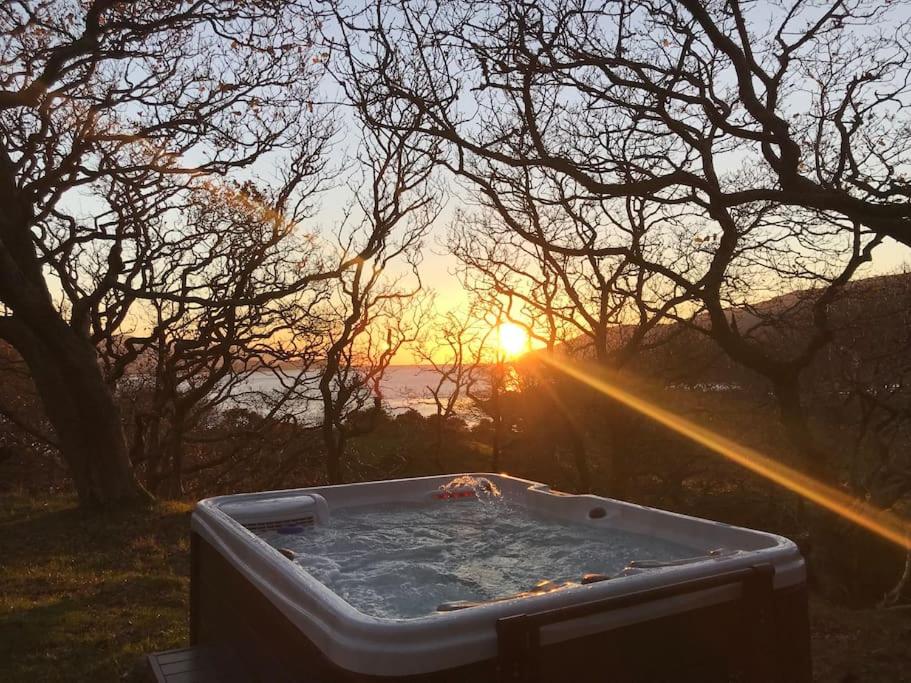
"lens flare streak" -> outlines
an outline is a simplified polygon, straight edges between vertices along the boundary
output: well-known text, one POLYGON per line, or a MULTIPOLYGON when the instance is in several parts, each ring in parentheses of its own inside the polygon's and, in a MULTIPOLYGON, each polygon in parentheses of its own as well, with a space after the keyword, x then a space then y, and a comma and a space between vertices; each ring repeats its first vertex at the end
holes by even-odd
POLYGON ((787 489, 828 510, 906 549, 911 550, 911 523, 892 513, 875 507, 811 477, 660 407, 601 377, 599 369, 586 367, 578 363, 542 354, 540 360, 570 377, 631 408, 672 430, 787 489))

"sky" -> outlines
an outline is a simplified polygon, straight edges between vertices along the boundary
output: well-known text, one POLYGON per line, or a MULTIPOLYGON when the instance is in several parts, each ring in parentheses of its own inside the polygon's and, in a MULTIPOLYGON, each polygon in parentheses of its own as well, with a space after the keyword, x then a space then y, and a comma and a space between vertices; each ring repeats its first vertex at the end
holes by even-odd
MULTIPOLYGON (((421 269, 421 276, 424 286, 436 292, 439 310, 457 309, 466 305, 468 297, 455 273, 457 263, 454 257, 445 253, 445 238, 458 208, 466 206, 463 187, 449 181, 450 192, 445 208, 431 230, 424 248, 424 258, 421 269)), ((863 266, 857 278, 893 273, 903 269, 911 269, 911 249, 888 239, 874 251, 872 262, 863 266)), ((761 2, 750 6, 750 13, 757 26, 780 21, 783 16, 781 7, 761 2)), ((911 5, 899 4, 889 10, 887 23, 867 29, 856 25, 852 30, 861 33, 866 30, 873 32, 880 28, 889 31, 892 23, 907 21, 911 15, 911 5)), ((817 6, 805 6, 804 22, 815 12, 821 12, 828 6, 824 3, 817 6)), ((788 100, 789 106, 801 107, 804 102, 799 91, 792 93, 788 100)), ((734 165, 739 165, 742 160, 732 159, 727 160, 734 165)), ((471 102, 460 102, 460 106, 471 107, 471 102)), ((805 104, 810 107, 810 100, 806 98, 805 104)), ((472 89, 466 88, 466 93, 472 89)))
MULTIPOLYGON (((436 309, 441 312, 464 308, 469 298, 455 272, 458 264, 453 256, 446 254, 445 242, 447 233, 460 208, 466 205, 464 190, 447 178, 444 185, 446 194, 444 208, 427 235, 422 252, 424 256, 419 270, 424 287, 436 293, 436 309)), ((325 192, 318 212, 302 227, 306 230, 317 228, 324 235, 330 238, 351 198, 349 183, 359 171, 353 167, 340 176, 333 188, 325 192)), ((874 252, 873 262, 864 267, 859 277, 864 277, 895 272, 911 264, 911 249, 888 240, 874 252)), ((357 124, 348 112, 342 111, 340 118, 340 134, 335 142, 336 148, 332 155, 341 163, 350 158, 358 143, 358 134, 352 134, 357 124)), ((249 171, 250 176, 270 177, 269 159, 265 159, 249 171)), ((78 202, 78 214, 92 215, 92 199, 76 197, 71 201, 78 202)), ((338 89, 326 91, 326 101, 339 100, 338 89)), ((414 360, 406 350, 395 362, 408 363, 414 360)))

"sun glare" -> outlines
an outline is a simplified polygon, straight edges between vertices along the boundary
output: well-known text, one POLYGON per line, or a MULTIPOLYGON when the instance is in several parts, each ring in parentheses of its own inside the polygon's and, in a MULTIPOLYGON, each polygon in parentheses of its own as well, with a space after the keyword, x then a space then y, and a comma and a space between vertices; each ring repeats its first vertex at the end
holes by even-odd
POLYGON ((823 483, 807 475, 658 406, 624 389, 600 376, 599 368, 544 355, 541 360, 556 369, 629 407, 740 465, 855 523, 906 549, 911 551, 911 522, 887 510, 877 508, 866 501, 856 498, 823 483))
POLYGON ((500 324, 497 330, 499 348, 509 357, 516 357, 529 349, 529 338, 525 329, 516 324, 507 322, 500 324))

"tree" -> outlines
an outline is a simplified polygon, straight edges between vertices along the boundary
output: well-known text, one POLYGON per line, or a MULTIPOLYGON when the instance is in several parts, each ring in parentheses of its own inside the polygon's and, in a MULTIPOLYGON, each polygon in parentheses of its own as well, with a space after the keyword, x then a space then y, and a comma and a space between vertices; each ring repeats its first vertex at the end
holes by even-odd
POLYGON ((415 129, 448 145, 441 160, 456 173, 470 175, 477 164, 553 173, 598 198, 636 197, 673 203, 688 202, 715 215, 748 212, 765 203, 825 213, 847 225, 857 224, 878 235, 911 245, 911 142, 906 134, 911 69, 909 20, 901 4, 885 0, 841 0, 823 5, 795 1, 771 6, 733 1, 709 3, 700 0, 612 2, 561 0, 523 5, 503 0, 446 3, 381 1, 366 9, 336 2, 336 18, 345 32, 349 71, 365 94, 362 104, 373 126, 394 126, 381 111, 406 109, 421 113, 415 129))
POLYGON ((490 421, 491 431, 491 472, 502 471, 502 456, 508 444, 506 440, 507 433, 513 428, 514 416, 509 405, 509 398, 519 387, 513 363, 501 341, 503 326, 510 318, 510 303, 491 291, 485 291, 478 281, 465 278, 462 285, 474 296, 469 308, 479 330, 476 340, 469 349, 471 356, 464 379, 465 394, 479 414, 490 421))
POLYGON ((322 58, 310 47, 314 21, 306 6, 293 2, 208 0, 177 2, 155 0, 71 2, 37 0, 3 4, 0 17, 5 73, 0 79, 0 207, 0 334, 26 361, 83 506, 100 506, 144 500, 148 496, 133 474, 118 406, 100 368, 90 316, 98 301, 117 291, 124 293, 117 312, 103 312, 104 324, 125 317, 134 302, 144 296, 132 252, 145 237, 146 226, 183 203, 185 193, 206 174, 227 175, 297 144, 322 58))
MULTIPOLYGON (((547 198, 547 180, 532 184, 530 173, 521 172, 478 178, 487 212, 457 222, 449 246, 466 270, 473 290, 482 290, 507 301, 508 315, 530 320, 529 333, 545 345, 545 353, 553 354, 557 346, 564 356, 587 356, 616 374, 643 352, 669 341, 672 335, 655 334, 657 326, 692 300, 691 288, 683 288, 643 266, 659 257, 666 248, 652 224, 663 215, 636 199, 627 200, 624 213, 615 214, 616 207, 565 195, 558 185, 547 198)), ((578 472, 580 490, 591 490, 592 478, 586 450, 586 425, 598 424, 604 428, 598 435, 599 445, 606 447, 599 464, 606 470, 611 494, 623 496, 627 476, 623 449, 625 428, 629 421, 621 407, 600 396, 567 403, 562 397, 564 381, 541 370, 536 373, 547 394, 542 396, 562 418, 561 434, 566 437, 578 472)))
POLYGON ((351 231, 339 230, 339 251, 344 259, 357 250, 354 245, 363 244, 353 265, 336 280, 336 290, 328 297, 323 315, 328 322, 325 332, 327 343, 321 355, 318 388, 323 413, 321 427, 326 456, 326 472, 331 484, 344 481, 344 460, 346 445, 350 437, 369 431, 373 424, 353 421, 354 413, 363 408, 369 397, 373 397, 373 417, 382 410, 381 381, 386 369, 400 350, 418 337, 426 312, 418 299, 421 287, 418 269, 422 239, 439 213, 439 201, 429 187, 433 170, 425 151, 412 145, 408 136, 380 134, 366 136, 362 150, 368 190, 355 191, 356 203, 351 231), (393 266, 399 269, 399 274, 389 272, 393 266))
MULTIPOLYGON (((911 277, 906 272, 859 281, 846 290, 831 315, 832 342, 808 370, 808 391, 817 409, 829 412, 838 426, 835 438, 844 444, 840 454, 844 459, 845 482, 853 494, 883 509, 906 510, 911 502, 911 390, 911 360, 908 355, 911 277)), ((905 597, 911 584, 911 552, 907 552, 898 580, 882 599, 883 606, 897 603, 905 597)), ((851 535, 844 535, 841 543, 851 542, 851 535)))
POLYGON ((433 400, 435 409, 433 453, 437 467, 442 468, 441 454, 445 429, 450 421, 459 414, 460 403, 471 395, 475 384, 480 381, 479 373, 484 359, 483 350, 492 330, 484 330, 472 305, 465 312, 449 311, 437 317, 415 347, 416 355, 431 368, 436 376, 436 382, 427 385, 426 390, 433 400))
MULTIPOLYGON (((319 280, 291 295, 267 296, 303 274, 318 274, 328 269, 327 256, 313 246, 313 236, 294 229, 305 216, 298 211, 281 212, 274 199, 249 182, 239 186, 208 183, 188 196, 189 204, 146 243, 155 248, 144 256, 140 274, 146 290, 156 292, 156 298, 133 308, 131 329, 110 329, 98 344, 107 380, 118 385, 118 400, 133 397, 126 414, 131 459, 152 493, 183 494, 182 476, 187 466, 186 449, 202 440, 210 449, 215 441, 235 437, 231 430, 211 428, 228 407, 249 406, 258 423, 243 426, 248 434, 268 424, 292 405, 312 366, 324 325, 315 312, 328 294, 329 282, 319 280), (280 388, 270 392, 258 391, 250 382, 268 371, 280 388)), ((313 154, 308 175, 321 178, 328 136, 309 138, 320 154, 313 154)), ((196 471, 218 463, 196 457, 191 464, 196 471)), ((322 183, 316 180, 308 195, 317 192, 322 183)))
POLYGON ((349 73, 365 95, 358 103, 371 126, 399 130, 401 125, 383 112, 400 109, 413 112, 412 132, 441 144, 437 162, 470 184, 519 239, 555 258, 618 259, 650 277, 658 292, 649 316, 681 319, 678 304, 697 300, 707 315, 682 311, 737 361, 770 379, 780 404, 783 421, 806 464, 819 473, 821 456, 809 436, 799 388, 799 373, 831 336, 826 329, 826 307, 887 234, 901 240, 908 226, 907 186, 898 169, 908 164, 908 140, 899 133, 906 116, 895 108, 907 98, 905 36, 878 26, 893 10, 885 3, 838 3, 825 10, 800 4, 771 10, 770 34, 758 25, 758 17, 737 3, 713 4, 711 12, 698 2, 669 5, 648 2, 582 4, 558 1, 535 6, 510 3, 397 3, 394 10, 336 12, 349 39, 345 46, 349 73), (824 284, 814 308, 817 332, 784 355, 739 330, 730 308, 747 308, 760 292, 788 280, 824 284), (546 217, 556 208, 565 212, 583 239, 541 233, 528 217, 535 211, 546 217), (868 34, 860 45, 847 28, 853 21, 865 24, 868 34), (809 113, 795 118, 797 105, 810 100, 809 113), (861 79, 844 79, 862 67, 861 79), (826 50, 827 60, 816 60, 818 49, 826 50), (877 95, 868 86, 887 83, 877 95))

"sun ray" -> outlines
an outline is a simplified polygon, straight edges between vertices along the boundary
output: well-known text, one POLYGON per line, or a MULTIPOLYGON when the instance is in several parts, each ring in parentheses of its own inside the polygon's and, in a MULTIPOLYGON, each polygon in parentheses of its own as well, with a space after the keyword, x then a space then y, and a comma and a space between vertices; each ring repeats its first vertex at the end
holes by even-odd
POLYGON ((542 362, 614 399, 674 431, 824 508, 906 549, 911 550, 911 523, 889 511, 883 510, 815 479, 756 451, 690 421, 622 388, 604 378, 603 373, 597 368, 541 353, 542 362))

